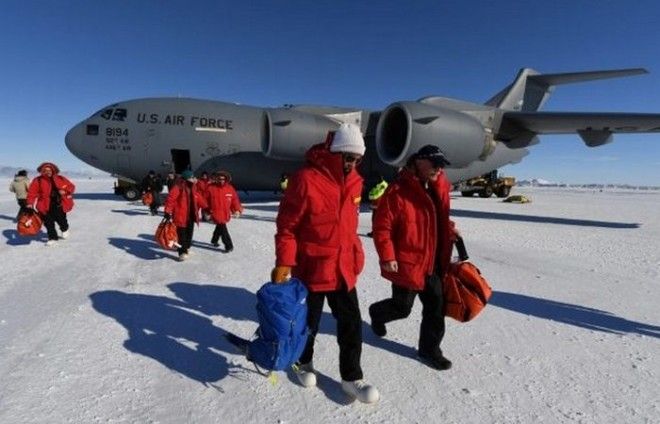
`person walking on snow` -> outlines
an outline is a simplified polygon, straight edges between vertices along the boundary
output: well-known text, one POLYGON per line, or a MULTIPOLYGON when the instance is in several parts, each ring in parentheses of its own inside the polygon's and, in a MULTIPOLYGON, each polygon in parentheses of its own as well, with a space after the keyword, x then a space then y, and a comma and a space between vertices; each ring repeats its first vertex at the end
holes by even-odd
POLYGON ((173 186, 165 202, 164 213, 165 219, 172 219, 177 228, 177 233, 180 245, 178 252, 180 261, 187 260, 192 241, 194 227, 195 223, 199 224, 199 210, 206 207, 206 202, 203 196, 199 193, 195 183, 196 180, 191 170, 186 170, 181 173, 181 177, 173 186))
MULTIPOLYGON (((211 183, 211 179, 210 181, 208 173, 209 172, 203 171, 198 179, 197 178, 196 185, 198 190, 202 196, 206 199, 208 187, 211 183)), ((202 210, 201 219, 202 221, 207 222, 210 218, 210 211, 206 208, 202 210)))
POLYGON ((56 222, 60 228, 62 240, 69 238, 69 226, 66 214, 71 211, 74 205, 73 196, 75 189, 75 185, 65 177, 59 174, 59 169, 55 164, 48 162, 44 162, 36 169, 41 174, 33 179, 29 187, 26 201, 28 208, 35 209, 42 215, 48 236, 47 246, 51 246, 55 244, 59 238, 55 225, 56 222))
POLYGON ((386 323, 409 316, 415 298, 418 294, 423 306, 418 346, 418 356, 428 365, 439 370, 449 369, 452 364, 443 354, 440 345, 445 333, 443 279, 449 265, 453 243, 458 233, 449 217, 451 186, 442 169, 449 163, 437 146, 426 145, 412 156, 381 199, 374 218, 373 239, 381 263, 381 275, 392 282, 392 297, 372 304, 369 309, 372 330, 377 336, 384 337, 386 333, 386 323))
POLYGON ((149 206, 151 215, 158 215, 158 209, 161 205, 160 194, 163 189, 163 183, 161 178, 155 174, 154 170, 150 170, 147 176, 146 175, 141 184, 143 194, 149 192, 152 196, 152 201, 149 206))
POLYGON ((307 152, 305 166, 291 177, 280 204, 276 221, 277 231, 275 236, 276 252, 276 265, 271 274, 271 280, 276 283, 285 282, 291 275, 303 281, 309 291, 307 298, 308 311, 307 322, 310 332, 305 349, 294 368, 301 384, 306 387, 317 385, 313 363, 314 343, 326 298, 337 323, 337 340, 339 347, 339 365, 343 391, 362 402, 371 403, 379 400, 379 391, 363 380, 363 373, 360 363, 362 347, 361 318, 356 287, 357 277, 364 267, 364 254, 357 230, 363 180, 355 169, 365 152, 364 141, 358 127, 348 124, 342 124, 337 131, 329 133, 326 142, 312 146, 307 152))
POLYGON ((230 221, 231 217, 238 218, 243 211, 238 194, 230 182, 232 180, 227 172, 218 172, 213 174, 212 182, 207 186, 206 195, 211 217, 216 224, 211 241, 214 247, 219 247, 218 239, 221 239, 226 253, 233 251, 233 243, 226 224, 230 221))
POLYGON ((15 176, 13 181, 9 184, 9 191, 15 194, 16 199, 19 206, 19 210, 17 216, 18 221, 18 215, 26 209, 27 203, 27 196, 30 183, 26 170, 19 170, 15 176))

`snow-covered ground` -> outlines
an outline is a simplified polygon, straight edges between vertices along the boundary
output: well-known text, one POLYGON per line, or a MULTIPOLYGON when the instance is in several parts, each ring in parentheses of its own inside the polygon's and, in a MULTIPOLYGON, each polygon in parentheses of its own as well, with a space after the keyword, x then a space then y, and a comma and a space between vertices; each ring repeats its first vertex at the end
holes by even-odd
MULTIPOLYGON (((660 316, 658 284, 660 269, 660 193, 526 188, 514 192, 532 197, 532 204, 508 204, 492 199, 454 197, 452 214, 463 234, 472 259, 494 287, 492 302, 474 322, 462 324, 449 320, 443 348, 455 367, 447 372, 434 371, 414 359, 421 309, 418 301, 409 319, 389 324, 387 339, 376 339, 368 325, 367 307, 391 293, 388 284, 380 277, 373 241, 363 238, 368 261, 358 286, 364 322, 363 366, 366 379, 380 388, 381 400, 376 406, 350 402, 338 384, 338 353, 332 317, 326 306, 314 360, 319 373, 319 387, 304 389, 283 372, 275 385, 261 375, 221 337, 226 330, 249 338, 256 327, 255 292, 266 279, 274 262, 273 239, 277 200, 264 194, 244 196, 245 215, 229 224, 236 250, 224 255, 209 244, 213 226, 204 223, 196 230, 191 258, 181 264, 155 244, 152 237, 160 218, 148 215, 146 207, 113 196, 111 180, 78 180, 75 210, 69 215, 72 236, 55 247, 44 247, 45 236, 35 239, 18 239, 13 220, 17 208, 12 194, 0 191, 0 423, 91 423, 95 422, 174 423, 287 423, 310 422, 381 423, 660 423, 660 316)), ((369 232, 370 216, 366 210, 361 216, 360 234, 369 232)))

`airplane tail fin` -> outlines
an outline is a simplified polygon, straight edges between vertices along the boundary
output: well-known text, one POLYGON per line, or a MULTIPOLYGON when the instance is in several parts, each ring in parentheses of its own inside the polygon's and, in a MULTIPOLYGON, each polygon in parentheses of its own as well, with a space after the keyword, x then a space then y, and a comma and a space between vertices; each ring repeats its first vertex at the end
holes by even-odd
POLYGON ((621 77, 649 73, 644 68, 637 68, 584 72, 549 74, 542 74, 530 68, 522 68, 513 83, 506 87, 484 104, 508 110, 527 112, 536 111, 543 105, 553 91, 554 86, 558 85, 603 79, 621 77))

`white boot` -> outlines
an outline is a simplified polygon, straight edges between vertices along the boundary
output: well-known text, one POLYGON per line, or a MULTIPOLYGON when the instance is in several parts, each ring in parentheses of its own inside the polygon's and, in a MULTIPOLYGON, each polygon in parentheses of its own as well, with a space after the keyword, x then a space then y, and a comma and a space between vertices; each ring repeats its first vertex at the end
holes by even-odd
POLYGON ((62 232, 61 236, 59 236, 63 239, 67 239, 68 238, 70 234, 69 230, 62 232))
POLYGON ((304 387, 311 387, 316 386, 317 382, 316 376, 314 370, 312 360, 308 364, 300 364, 298 363, 294 364, 293 369, 300 383, 304 387))
POLYGON ((57 240, 51 239, 50 239, 44 244, 47 246, 55 246, 57 244, 57 240))
POLYGON ((374 403, 378 401, 380 397, 378 390, 373 386, 367 383, 363 380, 350 381, 346 381, 342 380, 342 388, 346 394, 354 398, 357 398, 360 402, 367 403, 374 403))

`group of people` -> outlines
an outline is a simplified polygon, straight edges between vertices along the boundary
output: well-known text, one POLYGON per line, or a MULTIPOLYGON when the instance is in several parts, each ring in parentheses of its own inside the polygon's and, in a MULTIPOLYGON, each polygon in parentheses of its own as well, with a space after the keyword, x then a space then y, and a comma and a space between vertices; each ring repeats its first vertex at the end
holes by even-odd
POLYGON ((233 251, 234 247, 227 226, 232 217, 236 218, 240 216, 243 210, 238 194, 231 183, 231 177, 227 172, 219 171, 212 174, 210 179, 205 171, 198 180, 190 170, 185 170, 168 191, 168 195, 164 207, 164 217, 171 220, 176 225, 179 244, 178 255, 180 261, 187 259, 191 245, 195 224, 199 224, 201 216, 208 215, 216 225, 210 243, 215 247, 219 247, 222 240, 225 254, 233 251))
MULTIPOLYGON (((275 248, 276 260, 270 279, 275 283, 286 283, 292 276, 301 280, 309 290, 307 323, 310 333, 305 348, 294 369, 302 387, 316 386, 316 375, 313 361, 315 340, 326 299, 337 323, 337 342, 339 346, 339 367, 343 391, 365 403, 377 402, 380 396, 378 390, 364 379, 361 363, 362 343, 362 321, 356 285, 366 260, 357 230, 364 181, 356 170, 365 152, 364 140, 358 126, 343 123, 337 130, 329 133, 325 142, 313 146, 306 152, 305 165, 296 173, 288 177, 276 220, 275 248)), ((449 217, 450 201, 450 184, 442 169, 449 163, 438 147, 428 144, 411 156, 394 181, 386 188, 381 184, 376 197, 378 201, 374 209, 372 235, 377 252, 382 276, 391 282, 392 295, 368 307, 373 334, 386 337, 388 322, 409 317, 415 298, 419 296, 423 308, 417 349, 420 360, 436 370, 446 370, 453 366, 440 347, 445 331, 443 277, 449 265, 452 247, 458 233, 449 217)), ((228 253, 234 248, 226 225, 231 216, 239 216, 243 209, 227 172, 214 172, 209 181, 203 174, 199 181, 189 169, 172 181, 164 207, 164 215, 176 225, 180 244, 179 259, 184 261, 189 253, 194 225, 200 221, 200 210, 207 210, 216 225, 211 241, 216 248, 220 239, 228 253)), ((66 214, 73 206, 74 185, 59 173, 59 169, 53 163, 42 163, 38 169, 41 174, 28 184, 26 172, 20 170, 9 189, 16 193, 20 209, 34 208, 44 217, 50 243, 58 240, 55 223, 59 225, 62 239, 69 234, 66 214)), ((144 189, 160 192, 163 183, 151 172, 143 182, 144 189)), ((151 209, 157 212, 158 204, 151 209)))
POLYGON ((67 214, 74 207, 73 194, 76 186, 60 173, 59 167, 50 162, 43 162, 37 169, 39 175, 30 181, 25 170, 20 170, 15 176, 9 187, 10 191, 15 193, 19 209, 19 215, 27 211, 35 211, 40 214, 47 231, 48 238, 46 245, 51 246, 56 244, 59 239, 65 239, 70 236, 67 214), (56 228, 56 223, 59 228, 59 234, 56 228))
MULTIPOLYGON (((316 385, 316 376, 313 362, 314 344, 324 303, 326 299, 337 322, 337 340, 339 347, 339 365, 343 391, 363 402, 372 403, 380 399, 378 390, 364 380, 361 365, 362 336, 360 311, 356 284, 366 258, 357 231, 363 181, 356 168, 365 152, 365 145, 359 127, 343 123, 337 131, 330 133, 325 142, 314 146, 307 151, 305 166, 290 178, 279 207, 275 239, 276 264, 271 273, 271 281, 284 284, 292 275, 304 282, 309 291, 307 299, 310 336, 304 351, 294 368, 302 386, 308 387, 316 385)), ((452 364, 443 354, 440 346, 445 330, 442 280, 450 261, 452 245, 458 232, 449 217, 450 185, 442 169, 449 163, 439 148, 428 144, 411 156, 395 181, 381 194, 373 216, 373 238, 380 261, 381 275, 391 282, 392 296, 369 306, 371 328, 378 337, 385 337, 386 323, 409 316, 415 297, 419 295, 423 307, 418 346, 418 357, 437 371, 449 369, 452 364)))

